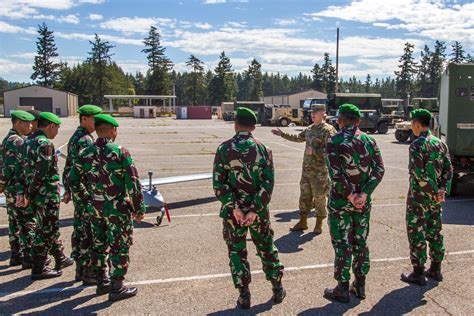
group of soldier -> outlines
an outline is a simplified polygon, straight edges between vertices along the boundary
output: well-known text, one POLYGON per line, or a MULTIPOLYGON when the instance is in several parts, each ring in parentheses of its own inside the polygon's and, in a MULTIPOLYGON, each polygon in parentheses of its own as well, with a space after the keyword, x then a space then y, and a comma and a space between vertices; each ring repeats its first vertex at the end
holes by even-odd
MULTIPOLYGON (((64 268, 76 264, 75 280, 86 285, 97 285, 97 295, 109 293, 109 300, 115 301, 135 296, 138 289, 126 287, 123 282, 129 263, 129 248, 132 244, 133 220, 140 222, 144 218, 145 207, 137 170, 129 152, 114 142, 117 135, 118 122, 95 105, 84 105, 78 109, 80 124, 68 143, 66 163, 62 177, 64 189, 62 201, 74 203, 74 217, 71 258, 65 255, 59 232, 60 180, 55 149, 51 141, 58 133, 62 121, 54 113, 19 110, 12 112, 12 127, 2 143, 0 189, 6 195, 11 253, 10 265, 30 269, 33 280, 60 277, 64 268), (48 254, 56 260, 51 269, 48 254), (94 130, 99 138, 91 136, 94 130)), ((314 207, 316 214, 315 234, 322 234, 324 218, 328 217, 328 225, 335 254, 334 275, 337 285, 324 291, 324 297, 342 302, 350 302, 350 292, 360 299, 365 299, 365 280, 370 267, 369 250, 367 245, 373 192, 381 181, 385 172, 381 153, 374 139, 358 128, 361 112, 354 104, 340 105, 338 113, 339 132, 325 122, 326 105, 314 105, 311 110, 313 124, 298 135, 289 135, 276 128, 271 132, 290 141, 305 142, 299 201, 300 219, 291 231, 308 230, 308 215, 314 207), (349 286, 351 266, 356 280, 349 286)), ((284 267, 279 259, 270 222, 269 206, 275 181, 272 152, 252 134, 258 121, 255 113, 247 108, 237 108, 235 118, 235 136, 221 144, 216 151, 213 169, 213 186, 216 197, 222 204, 220 216, 223 220, 223 237, 228 248, 229 264, 234 285, 239 291, 237 305, 244 310, 251 307, 250 285, 251 275, 247 256, 246 239, 249 231, 263 265, 263 271, 272 285, 274 303, 281 303, 287 294, 282 282, 284 267)), ((445 252, 441 227, 441 204, 450 190, 452 169, 447 146, 429 131, 431 112, 420 109, 411 112, 412 130, 417 137, 409 148, 409 164, 410 186, 407 199, 406 222, 413 272, 401 274, 402 281, 425 285, 428 277, 442 282, 441 265, 445 252), (425 271, 427 241, 430 248, 431 267, 425 271)))
POLYGON ((112 302, 137 295, 137 289, 124 286, 123 281, 129 265, 129 248, 132 243, 133 219, 139 222, 143 219, 145 208, 138 173, 129 152, 113 142, 117 135, 118 122, 111 115, 103 114, 101 108, 93 105, 84 105, 78 109, 80 124, 68 142, 66 163, 62 177, 64 193, 61 188, 57 154, 51 140, 56 137, 62 122, 55 114, 49 112, 27 111, 18 110, 11 113, 12 127, 2 143, 1 159, 0 189, 6 196, 11 254, 10 266, 20 266, 24 269, 31 269, 31 279, 37 280, 61 277, 63 268, 76 264, 75 281, 97 286, 96 293, 100 295, 108 293, 112 302), (72 200, 74 205, 74 220, 71 241, 72 250, 71 257, 66 256, 60 236, 59 212, 62 192, 62 202, 67 203, 72 200), (54 258, 56 264, 51 269, 48 254, 54 258), (95 131, 99 137, 95 140, 91 133, 95 131))
MULTIPOLYGON (((328 225, 335 254, 334 275, 337 286, 323 290, 325 298, 345 303, 350 302, 351 293, 361 300, 366 298, 365 289, 366 277, 370 268, 369 249, 367 244, 373 192, 382 180, 385 171, 381 153, 374 139, 359 129, 361 111, 353 104, 344 104, 339 107, 338 118, 339 132, 325 122, 326 105, 313 105, 311 111, 313 124, 298 135, 287 134, 276 128, 271 132, 288 140, 305 143, 299 198, 300 220, 290 231, 308 230, 308 214, 314 207, 316 216, 315 235, 322 234, 324 218, 328 217, 328 225), (356 279, 350 284, 350 267, 356 279)), ((235 136, 220 145, 215 155, 213 175, 213 185, 216 196, 222 204, 220 216, 223 220, 223 236, 228 248, 229 263, 234 285, 239 291, 237 306, 247 310, 251 305, 251 296, 249 286, 251 280, 250 267, 247 258, 246 237, 249 230, 262 264, 266 279, 272 282, 274 303, 281 303, 287 294, 282 284, 282 278, 284 269, 273 241, 273 231, 270 223, 269 206, 274 184, 274 172, 272 152, 253 135, 257 121, 256 113, 246 108, 237 108, 235 118, 235 136)), ((423 108, 410 112, 412 131, 417 137, 411 144, 409 150, 409 190, 407 198, 406 223, 412 271, 401 275, 401 281, 426 286, 427 277, 439 282, 443 280, 441 266, 445 253, 442 233, 441 206, 450 190, 453 173, 447 146, 429 131, 432 114, 423 108), (427 243, 429 244, 431 264, 429 269, 425 270, 427 258, 427 243)))

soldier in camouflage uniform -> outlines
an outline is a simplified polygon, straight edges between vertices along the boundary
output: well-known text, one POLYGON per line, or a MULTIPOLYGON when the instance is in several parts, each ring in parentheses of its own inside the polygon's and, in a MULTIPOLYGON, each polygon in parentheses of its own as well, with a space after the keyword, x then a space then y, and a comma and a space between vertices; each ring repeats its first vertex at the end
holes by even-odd
POLYGON ((338 123, 341 129, 338 133, 329 139, 326 147, 327 155, 327 162, 331 186, 328 204, 329 215, 328 219, 332 244, 335 251, 334 278, 338 281, 338 285, 332 289, 327 288, 324 292, 325 297, 343 302, 350 302, 349 288, 351 261, 355 280, 352 284, 350 291, 354 293, 359 299, 365 299, 365 278, 370 269, 369 250, 367 244, 371 206, 371 195, 382 179, 384 174, 384 168, 381 154, 374 139, 358 129, 358 125, 360 121, 360 112, 358 108, 350 103, 339 106, 339 114, 338 123))
POLYGON ((6 199, 7 210, 9 226, 9 240, 11 251, 10 266, 17 266, 22 264, 23 258, 30 255, 32 239, 34 235, 34 223, 31 217, 27 215, 25 207, 16 207, 17 197, 22 194, 22 189, 19 177, 21 170, 22 155, 21 155, 24 138, 31 130, 31 123, 34 119, 34 116, 24 111, 19 110, 11 112, 12 122, 12 127, 2 142, 0 154, 2 158, 1 173, 4 184, 4 191, 6 199))
POLYGON ((325 148, 327 140, 336 133, 334 127, 324 122, 326 106, 322 104, 320 105, 313 105, 311 109, 311 116, 314 123, 297 135, 293 135, 285 133, 278 129, 271 130, 273 134, 280 136, 287 140, 297 142, 307 142, 303 159, 302 173, 300 183, 300 197, 299 201, 300 219, 298 223, 289 230, 293 231, 308 230, 307 217, 313 207, 316 213, 316 224, 313 232, 318 235, 322 233, 322 225, 323 221, 327 216, 326 204, 329 191, 328 176, 325 158, 325 148))
POLYGON ((98 280, 97 294, 107 293, 107 278, 99 272, 105 270, 107 249, 110 246, 111 278, 111 284, 109 296, 109 300, 116 301, 137 295, 137 288, 128 288, 123 285, 124 276, 127 272, 129 263, 129 248, 132 244, 133 224, 133 219, 140 223, 144 216, 145 208, 141 186, 136 168, 128 150, 113 142, 117 135, 117 129, 119 125, 116 120, 109 115, 99 113, 95 118, 95 127, 98 137, 95 143, 82 151, 71 170, 70 181, 72 192, 81 198, 90 202, 93 208, 92 231, 94 240, 91 246, 91 256, 96 257, 99 265, 96 269, 98 280), (80 183, 85 183, 89 192, 80 191, 80 183))
POLYGON ((32 126, 31 133, 37 132, 36 131, 38 127, 39 114, 42 112, 35 110, 29 110, 25 111, 27 112, 34 116, 34 120, 31 122, 32 126))
POLYGON ((239 296, 237 304, 240 308, 246 309, 250 308, 250 296, 249 285, 251 281, 250 267, 247 258, 246 237, 249 230, 261 261, 267 280, 271 281, 273 288, 273 302, 278 303, 282 302, 286 294, 281 282, 284 268, 279 259, 277 250, 273 242, 273 231, 270 224, 269 205, 274 184, 274 171, 271 151, 252 135, 257 119, 254 112, 246 108, 237 108, 235 119, 235 136, 218 147, 215 157, 213 171, 213 186, 215 194, 222 204, 220 216, 223 220, 223 236, 228 248, 229 260, 234 286, 239 289, 239 296))
POLYGON ((24 161, 23 172, 25 187, 24 205, 28 205, 28 211, 36 215, 37 227, 32 249, 32 256, 33 264, 31 276, 34 280, 58 277, 62 274, 62 268, 72 265, 74 260, 64 255, 64 248, 60 239, 59 222, 60 189, 59 184, 59 174, 54 146, 51 141, 57 135, 61 122, 57 116, 49 112, 41 112, 38 124, 38 130, 28 137, 24 145, 24 161), (55 257, 55 266, 54 270, 47 267, 46 262, 48 253, 55 257))
POLYGON ((410 247, 410 257, 413 268, 413 272, 401 274, 401 279, 406 282, 422 285, 426 285, 427 280, 425 275, 437 281, 442 281, 443 277, 441 273, 441 263, 444 258, 445 250, 442 233, 442 203, 445 199, 445 195, 450 192, 451 183, 453 175, 453 168, 450 161, 448 148, 440 139, 431 134, 429 129, 431 114, 427 109, 415 109, 411 114, 412 131, 418 137, 411 144, 409 150, 409 163, 410 185, 407 200, 406 218, 408 239, 410 247), (431 266, 425 273, 424 266, 427 260, 426 247, 428 241, 430 249, 431 266))
MULTIPOLYGON (((76 272, 75 281, 83 281, 83 275, 90 275, 89 268, 91 265, 91 260, 89 252, 89 248, 92 242, 92 236, 90 219, 87 200, 81 199, 77 194, 71 195, 69 176, 70 171, 75 162, 78 158, 80 152, 94 142, 92 134, 95 130, 94 123, 94 115, 101 113, 102 109, 94 105, 84 105, 78 109, 80 125, 70 139, 67 148, 67 157, 62 178, 65 191, 63 202, 68 203, 72 198, 74 206, 74 217, 73 230, 71 238, 72 251, 71 256, 76 261, 76 272)), ((74 191, 88 191, 84 184, 79 182, 79 187, 74 191)))

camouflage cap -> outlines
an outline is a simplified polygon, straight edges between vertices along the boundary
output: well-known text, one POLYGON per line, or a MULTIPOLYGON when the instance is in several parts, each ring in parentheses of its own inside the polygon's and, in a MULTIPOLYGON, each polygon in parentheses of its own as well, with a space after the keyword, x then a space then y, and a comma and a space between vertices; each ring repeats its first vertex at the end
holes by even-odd
POLYGON ((314 104, 310 106, 309 112, 327 111, 326 110, 326 105, 324 104, 314 104))
POLYGON ((101 113, 94 116, 94 119, 96 123, 99 122, 104 122, 110 124, 115 127, 119 127, 119 125, 115 118, 114 118, 111 116, 110 115, 101 113))
POLYGON ((416 109, 410 112, 410 120, 412 120, 416 118, 425 117, 429 118, 430 120, 432 117, 432 115, 430 111, 425 109, 416 109))
POLYGON ((102 109, 99 107, 95 105, 92 105, 88 104, 80 107, 76 112, 82 115, 94 115, 98 114, 102 112, 102 109))
POLYGON ((21 110, 18 110, 11 112, 11 117, 23 121, 30 122, 35 120, 35 117, 31 114, 25 111, 21 110))
POLYGON ((235 116, 238 117, 244 117, 249 118, 253 121, 253 125, 257 123, 257 117, 255 113, 255 112, 250 109, 243 107, 238 107, 235 112, 235 116))
POLYGON ((50 112, 41 112, 39 115, 40 119, 43 119, 51 122, 55 124, 60 125, 62 122, 57 115, 54 114, 50 112))
POLYGON ((361 116, 360 111, 358 107, 352 104, 347 103, 345 104, 341 104, 343 105, 339 106, 339 113, 347 113, 357 115, 355 116, 360 117, 361 116))
POLYGON ((38 115, 42 112, 41 111, 35 110, 29 110, 25 111, 33 115, 34 117, 34 121, 35 121, 39 120, 40 116, 38 115))

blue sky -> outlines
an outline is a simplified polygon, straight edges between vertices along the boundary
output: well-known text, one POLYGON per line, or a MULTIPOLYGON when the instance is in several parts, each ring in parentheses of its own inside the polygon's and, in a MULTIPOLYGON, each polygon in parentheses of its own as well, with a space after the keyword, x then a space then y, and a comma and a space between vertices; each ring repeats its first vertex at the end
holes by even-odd
POLYGON ((90 49, 89 41, 95 32, 115 46, 113 59, 127 72, 146 71, 146 62, 142 42, 151 24, 157 26, 162 34, 162 43, 167 49, 166 53, 173 62, 176 71, 186 71, 185 61, 191 53, 204 61, 207 68, 213 69, 222 50, 230 57, 235 70, 240 71, 246 68, 253 57, 260 61, 264 71, 285 73, 293 76, 299 72, 308 73, 316 61, 321 63, 324 52, 329 52, 335 61, 335 42, 336 26, 341 27, 340 76, 347 78, 354 75, 362 79, 369 73, 374 77, 392 76, 406 41, 414 43, 418 53, 426 42, 430 47, 436 39, 446 41, 449 47, 455 39, 461 42, 468 53, 474 53, 474 2, 450 0, 440 1, 391 0, 323 1, 296 0, 292 1, 246 0, 200 0, 162 1, 140 0, 136 1, 112 0, 2 0, 0 11, 0 77, 13 81, 29 81, 36 45, 36 26, 43 21, 54 31, 60 59, 66 61, 71 65, 83 61, 90 49))

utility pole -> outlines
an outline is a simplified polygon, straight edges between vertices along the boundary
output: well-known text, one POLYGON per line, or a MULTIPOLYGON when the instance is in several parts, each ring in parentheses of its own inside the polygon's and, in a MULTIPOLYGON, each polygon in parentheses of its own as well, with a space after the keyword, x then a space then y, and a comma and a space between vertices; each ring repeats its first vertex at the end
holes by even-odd
POLYGON ((336 81, 335 92, 338 92, 338 73, 339 55, 339 27, 337 27, 337 39, 336 56, 336 81))

